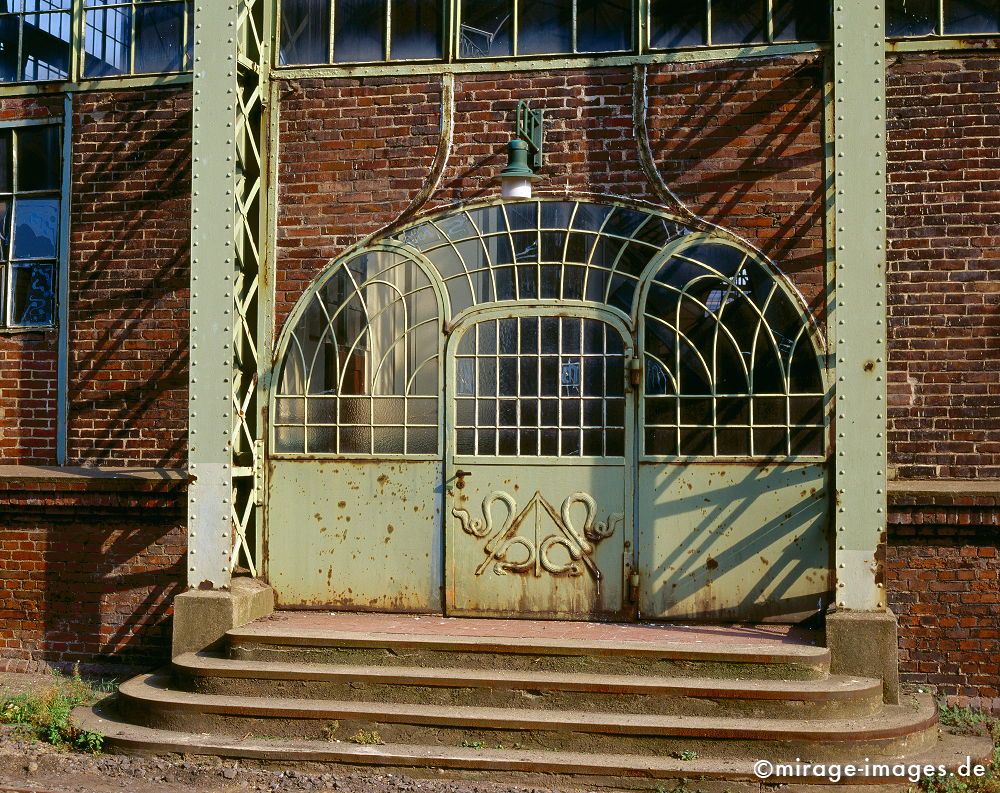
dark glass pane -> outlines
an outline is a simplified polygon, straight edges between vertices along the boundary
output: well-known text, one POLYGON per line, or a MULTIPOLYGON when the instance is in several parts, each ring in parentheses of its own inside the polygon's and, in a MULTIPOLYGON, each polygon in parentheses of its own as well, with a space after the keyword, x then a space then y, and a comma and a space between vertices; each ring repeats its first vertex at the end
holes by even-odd
POLYGON ((822 399, 818 397, 791 397, 789 401, 790 424, 810 424, 820 426, 823 422, 823 406, 822 399))
POLYGON ((577 429, 575 430, 562 430, 560 433, 560 456, 580 456, 581 452, 580 435, 581 431, 577 429))
POLYGON ((888 0, 886 11, 886 27, 887 35, 892 37, 932 35, 936 31, 938 0, 888 0))
POLYGON ((403 454, 405 450, 404 441, 404 429, 400 427, 376 427, 373 432, 373 450, 375 454, 403 454))
POLYGON ((744 425, 749 424, 750 416, 750 398, 717 398, 716 403, 716 424, 720 426, 733 425, 744 425))
POLYGON ((12 141, 12 132, 9 128, 5 130, 0 130, 0 192, 11 192, 13 187, 12 182, 12 154, 13 150, 12 141))
POLYGON ((520 402, 520 425, 523 427, 536 427, 538 424, 538 400, 534 399, 522 399, 520 402))
POLYGON ((517 286, 520 299, 534 298, 538 298, 538 274, 536 265, 535 264, 517 266, 517 286))
POLYGON ((753 400, 753 422, 755 425, 778 424, 783 425, 787 422, 786 415, 786 400, 782 397, 758 397, 753 400))
POLYGON ((371 430, 367 427, 347 427, 341 426, 339 429, 339 438, 340 442, 338 451, 341 453, 359 453, 366 454, 371 453, 371 430))
POLYGON ((717 453, 721 455, 738 455, 745 456, 750 454, 750 430, 747 428, 730 429, 724 428, 719 428, 716 433, 717 453))
POLYGON ((475 455, 475 431, 471 430, 459 429, 456 434, 457 453, 461 455, 475 455))
POLYGON ((496 455, 496 430, 489 429, 487 430, 479 430, 477 434, 478 438, 478 455, 496 455))
POLYGON ((478 363, 478 394, 481 396, 492 396, 497 394, 497 382, 496 359, 480 359, 478 363))
POLYGON ((442 0, 395 0, 392 4, 390 53, 393 60, 438 58, 442 57, 443 22, 442 0))
POLYGON ((542 353, 555 353, 559 351, 559 320, 554 317, 542 317, 540 327, 541 347, 542 353))
POLYGON ((648 455, 664 455, 673 456, 677 455, 677 434, 675 430, 671 429, 647 429, 645 433, 645 444, 644 453, 648 455))
POLYGON ((823 391, 822 380, 818 363, 808 339, 801 339, 796 346, 790 369, 790 380, 789 389, 790 393, 819 393, 823 391))
POLYGON ((557 53, 572 53, 572 0, 518 0, 518 55, 557 53))
POLYGON ((680 455, 710 455, 714 454, 713 445, 713 433, 711 429, 703 428, 681 428, 680 433, 680 455))
POLYGON ((90 11, 86 12, 85 27, 85 52, 84 75, 88 77, 96 77, 121 74, 128 72, 131 35, 131 10, 128 6, 90 11))
POLYGON ((518 350, 518 320, 513 318, 507 318, 499 321, 499 350, 501 354, 515 354, 518 350))
POLYGON ((713 424, 713 404, 710 398, 680 399, 680 418, 681 424, 690 425, 709 425, 713 424))
POLYGON ((329 453, 337 451, 337 427, 311 427, 306 429, 307 448, 306 451, 310 453, 329 453))
POLYGON ((516 396, 518 387, 518 367, 519 359, 514 357, 506 357, 500 359, 500 374, 499 385, 500 387, 499 396, 516 396))
POLYGON ((573 399, 561 401, 561 417, 560 426, 565 427, 572 427, 580 425, 581 413, 581 406, 580 401, 573 399))
POLYGON ((480 354, 495 354, 497 350, 497 325, 496 321, 488 321, 477 324, 478 336, 478 350, 480 354))
POLYGON ((773 0, 773 9, 774 41, 824 41, 830 38, 830 6, 828 0, 773 0))
POLYGON ((673 393, 674 389, 673 384, 667 372, 661 363, 646 357, 646 364, 645 392, 650 395, 664 395, 673 393))
POLYGON ((562 341, 561 350, 565 353, 579 353, 581 350, 581 319, 573 317, 567 317, 562 320, 562 341))
POLYGON ((555 396, 559 395, 560 373, 559 362, 557 358, 553 357, 543 357, 541 360, 541 374, 540 391, 542 396, 555 396))
POLYGON ((583 359, 583 392, 585 396, 604 396, 604 378, 605 372, 604 359, 599 357, 588 357, 583 359))
POLYGON ((338 62, 356 62, 385 60, 385 28, 386 0, 336 0, 334 16, 334 42, 333 61, 338 62))
POLYGON ((607 52, 631 49, 631 0, 577 0, 577 52, 607 52))
POLYGON ((520 349, 521 353, 534 354, 538 352, 538 317, 527 317, 520 320, 520 349))
POLYGON ((497 423, 497 401, 489 399, 480 399, 478 402, 478 426, 485 427, 495 427, 497 423))
POLYGON ((583 422, 584 426, 595 427, 604 427, 603 400, 597 399, 588 399, 584 400, 583 411, 583 422))
POLYGON ((753 355, 752 386, 753 393, 759 394, 772 393, 785 393, 786 385, 783 375, 782 367, 776 353, 775 348, 767 334, 762 332, 757 338, 753 355))
POLYGON ((558 431, 554 429, 540 431, 540 454, 544 456, 554 456, 558 455, 558 431))
POLYGON ((625 434, 623 429, 609 429, 605 435, 605 456, 624 457, 625 434))
POLYGON ((0 16, 0 82, 10 82, 18 80, 20 76, 18 53, 18 45, 20 26, 20 18, 12 15, 0 16))
POLYGON ((50 265, 16 266, 11 268, 11 324, 20 326, 51 325, 54 320, 54 283, 55 267, 50 265))
POLYGON ((499 454, 507 456, 518 454, 517 443, 518 434, 516 430, 510 429, 503 429, 499 431, 499 454))
POLYGON ((414 454, 434 454, 438 452, 438 432, 436 428, 408 428, 406 431, 407 443, 407 453, 414 454))
MULTIPOLYGON (((316 424, 336 424, 338 412, 336 397, 316 397, 308 399, 308 422, 316 424)), ((303 422, 302 403, 306 400, 296 399, 281 400, 284 404, 287 412, 284 421, 303 422)), ((280 409, 278 422, 282 421, 280 409)))
POLYGON ((276 451, 284 453, 300 453, 304 452, 304 430, 300 427, 278 427, 275 431, 275 435, 276 451))
POLYGON ((559 404, 558 400, 552 399, 543 399, 541 402, 541 411, 540 426, 553 427, 558 426, 559 422, 559 404))
POLYGON ((533 456, 538 454, 538 430, 521 430, 519 434, 520 442, 520 454, 533 456))
POLYGON ((583 298, 586 270, 584 267, 573 265, 564 265, 563 270, 563 274, 562 295, 563 299, 574 299, 578 300, 583 298))
MULTIPOLYGON (((281 65, 328 63, 330 0, 283 0, 281 10, 281 34, 279 60, 281 65)), ((411 231, 415 240, 423 227, 411 231)))
POLYGON ((560 296, 560 283, 562 272, 561 265, 542 265, 540 268, 540 297, 544 299, 558 299, 560 296))
POLYGON ((163 5, 138 6, 136 10, 135 43, 135 62, 134 71, 139 73, 179 71, 183 69, 184 21, 184 9, 182 3, 171 3, 163 5))
POLYGON ((624 427, 625 417, 625 399, 610 399, 605 402, 606 418, 606 426, 613 427, 624 427))
POLYGON ((500 0, 500 2, 483 2, 483 0, 463 0, 461 10, 461 26, 459 52, 462 58, 477 58, 503 56, 513 54, 512 36, 513 0, 500 0))
POLYGON ((565 202, 560 202, 549 201, 545 202, 540 202, 541 218, 541 228, 552 229, 563 229, 568 228, 574 204, 565 202))
POLYGON ((522 232, 513 234, 512 238, 514 249, 514 257, 516 262, 537 262, 538 244, 537 232, 531 232, 522 232))
POLYGON ((371 422, 371 400, 365 397, 359 398, 342 397, 340 400, 339 411, 339 420, 341 424, 367 424, 371 422))
POLYGON ((407 400, 406 408, 407 414, 407 423, 412 424, 437 424, 438 420, 437 398, 411 398, 407 400))
POLYGON ((528 357, 520 359, 520 377, 519 381, 520 389, 521 396, 537 396, 538 384, 537 359, 533 357, 528 357))
POLYGON ((676 399, 672 398, 647 398, 645 402, 645 423, 648 425, 661 425, 668 426, 676 424, 677 419, 676 406, 676 399))
POLYGON ((760 0, 712 0, 712 44, 732 44, 762 42, 766 40, 766 23, 765 4, 760 0))
POLYGON ((565 232, 551 231, 545 231, 541 233, 541 250, 540 261, 545 262, 562 262, 566 236, 565 232))
POLYGON ((15 228, 13 258, 22 259, 45 258, 54 258, 58 256, 60 201, 56 199, 24 199, 17 201, 15 208, 15 228))
MULTIPOLYGON (((515 271, 513 267, 500 267, 493 270, 493 273, 496 286, 496 296, 497 300, 511 300, 516 299, 515 271)), ((507 245, 509 251, 509 241, 507 245)))
POLYGON ((405 423, 405 401, 401 398, 380 398, 374 400, 373 409, 373 423, 377 425, 400 424, 405 423))
POLYGON ((949 35, 985 33, 1000 33, 1000 4, 996 0, 944 0, 944 34, 949 35))
POLYGON ((706 31, 707 9, 705 0, 653 0, 651 7, 650 45, 654 48, 673 48, 703 45, 707 43, 706 31))
POLYGON ((791 454, 821 455, 823 452, 823 430, 820 428, 791 428, 791 454))
MULTIPOLYGON (((55 126, 41 126, 32 128, 24 128, 18 132, 18 183, 17 187, 18 191, 41 190, 58 190, 60 185, 61 157, 61 142, 60 129, 55 126)), ((9 182, 9 175, 5 181, 9 182)), ((9 146, 9 136, 7 142, 9 146)))
POLYGON ((603 431, 598 429, 585 429, 583 432, 583 454, 586 456, 603 456, 603 431))
POLYGON ((458 399, 456 405, 456 420, 458 425, 468 427, 476 425, 475 405, 475 401, 471 399, 458 399))
MULTIPOLYGON (((44 13, 42 14, 27 14, 24 18, 21 58, 23 80, 67 79, 69 72, 71 20, 69 13, 44 13)), ((32 3, 28 8, 35 8, 38 4, 32 3)), ((45 9, 53 7, 46 4, 45 9)))
POLYGON ((787 434, 784 428, 755 428, 753 431, 754 455, 768 455, 783 456, 787 454, 787 434))

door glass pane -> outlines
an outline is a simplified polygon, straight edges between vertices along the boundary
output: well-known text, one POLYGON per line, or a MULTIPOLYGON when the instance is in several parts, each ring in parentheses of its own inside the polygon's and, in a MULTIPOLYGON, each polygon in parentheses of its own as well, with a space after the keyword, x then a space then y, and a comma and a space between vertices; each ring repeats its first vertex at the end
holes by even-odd
POLYGON ((58 254, 59 210, 60 203, 59 199, 22 199, 17 201, 15 209, 14 259, 55 258, 58 254))
POLYGON ((385 26, 386 0, 336 0, 334 20, 334 45, 333 60, 338 63, 376 61, 385 60, 385 26))
MULTIPOLYGON (((607 441, 609 431, 618 436, 624 429, 625 410, 624 347, 617 331, 598 320, 567 317, 525 317, 481 322, 479 338, 493 338, 493 328, 499 328, 499 355, 479 349, 474 356, 460 357, 457 362, 475 363, 479 376, 477 383, 478 407, 473 411, 471 399, 457 398, 455 409, 458 428, 475 427, 481 432, 497 430, 495 452, 491 436, 479 445, 478 454, 568 456, 622 456, 621 443, 607 441), (619 377, 609 380, 606 372, 614 369, 619 377), (581 354, 581 340, 586 340, 587 351, 581 354), (536 330, 541 329, 541 353, 536 330), (612 335, 618 340, 609 345, 612 335)), ((473 335, 475 330, 467 330, 465 336, 473 335)))

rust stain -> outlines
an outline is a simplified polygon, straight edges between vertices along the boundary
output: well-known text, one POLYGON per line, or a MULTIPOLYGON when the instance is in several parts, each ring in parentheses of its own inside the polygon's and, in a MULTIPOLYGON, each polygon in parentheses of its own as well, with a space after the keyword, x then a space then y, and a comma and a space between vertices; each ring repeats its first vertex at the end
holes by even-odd
POLYGON ((864 364, 863 368, 865 372, 870 372, 874 371, 875 367, 875 362, 869 358, 864 364))
POLYGON ((717 569, 719 565, 718 561, 711 557, 706 560, 705 568, 710 571, 717 569))
POLYGON ((346 507, 346 502, 344 501, 339 501, 337 505, 339 508, 343 508, 346 507))

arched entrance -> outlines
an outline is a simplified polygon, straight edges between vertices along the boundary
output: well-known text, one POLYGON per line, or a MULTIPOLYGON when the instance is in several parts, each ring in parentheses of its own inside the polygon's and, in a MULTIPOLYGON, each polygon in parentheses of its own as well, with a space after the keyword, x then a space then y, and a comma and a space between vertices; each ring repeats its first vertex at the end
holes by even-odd
POLYGON ((281 335, 270 407, 265 574, 284 605, 497 616, 616 619, 628 616, 715 619, 795 618, 824 607, 831 591, 826 496, 827 391, 816 326, 776 268, 725 236, 695 232, 672 217, 628 206, 542 199, 465 208, 417 223, 334 263, 302 297, 281 335))

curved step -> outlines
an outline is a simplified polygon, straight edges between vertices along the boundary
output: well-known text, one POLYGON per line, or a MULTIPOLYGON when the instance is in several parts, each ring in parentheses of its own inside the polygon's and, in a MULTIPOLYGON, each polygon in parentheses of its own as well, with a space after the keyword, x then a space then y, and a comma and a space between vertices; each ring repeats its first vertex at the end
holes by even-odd
MULTIPOLYGON (((453 777, 501 780, 509 784, 523 783, 537 785, 546 781, 538 775, 550 775, 553 782, 569 780, 579 786, 597 787, 612 785, 620 789, 662 789, 661 780, 702 779, 748 784, 733 790, 759 790, 760 779, 754 772, 754 760, 737 760, 728 752, 686 760, 665 756, 655 757, 604 753, 592 754, 564 751, 542 751, 396 744, 364 745, 347 742, 270 740, 199 734, 138 726, 123 721, 105 705, 74 710, 74 721, 82 728, 98 731, 106 736, 105 750, 132 753, 170 753, 237 758, 245 765, 279 763, 298 768, 307 763, 390 769, 422 777, 440 768, 453 777)), ((944 735, 926 752, 905 758, 907 766, 944 766, 953 770, 969 756, 980 763, 992 752, 992 742, 984 738, 969 738, 944 735)), ((851 781, 867 790, 876 785, 885 790, 907 790, 908 778, 881 774, 857 775, 851 781)), ((816 779, 776 774, 768 782, 812 782, 816 779)), ((796 790, 811 791, 815 788, 801 784, 796 790)), ((826 784, 814 790, 831 789, 826 784)))
POLYGON ((226 632, 231 659, 344 664, 356 666, 437 666, 481 669, 580 672, 615 674, 644 674, 763 679, 820 679, 828 675, 830 655, 828 648, 795 644, 709 644, 701 642, 671 642, 520 638, 499 636, 419 635, 322 630, 259 622, 226 632))
POLYGON ((206 654, 189 653, 173 659, 173 669, 180 688, 199 693, 356 701, 360 700, 437 705, 474 705, 509 708, 608 711, 657 714, 817 719, 871 715, 882 707, 882 688, 879 680, 841 676, 815 680, 747 680, 511 670, 498 674, 497 670, 409 667, 378 667, 232 660, 206 654))
POLYGON ((137 723, 190 731, 300 738, 349 738, 361 731, 377 731, 387 742, 454 746, 477 741, 485 745, 514 744, 541 749, 575 749, 582 752, 655 753, 720 751, 720 740, 730 752, 774 758, 856 758, 860 756, 898 756, 924 750, 936 734, 937 712, 929 696, 902 706, 890 706, 874 717, 825 721, 730 718, 479 707, 289 699, 209 695, 169 690, 167 675, 142 675, 121 685, 122 712, 137 723))

